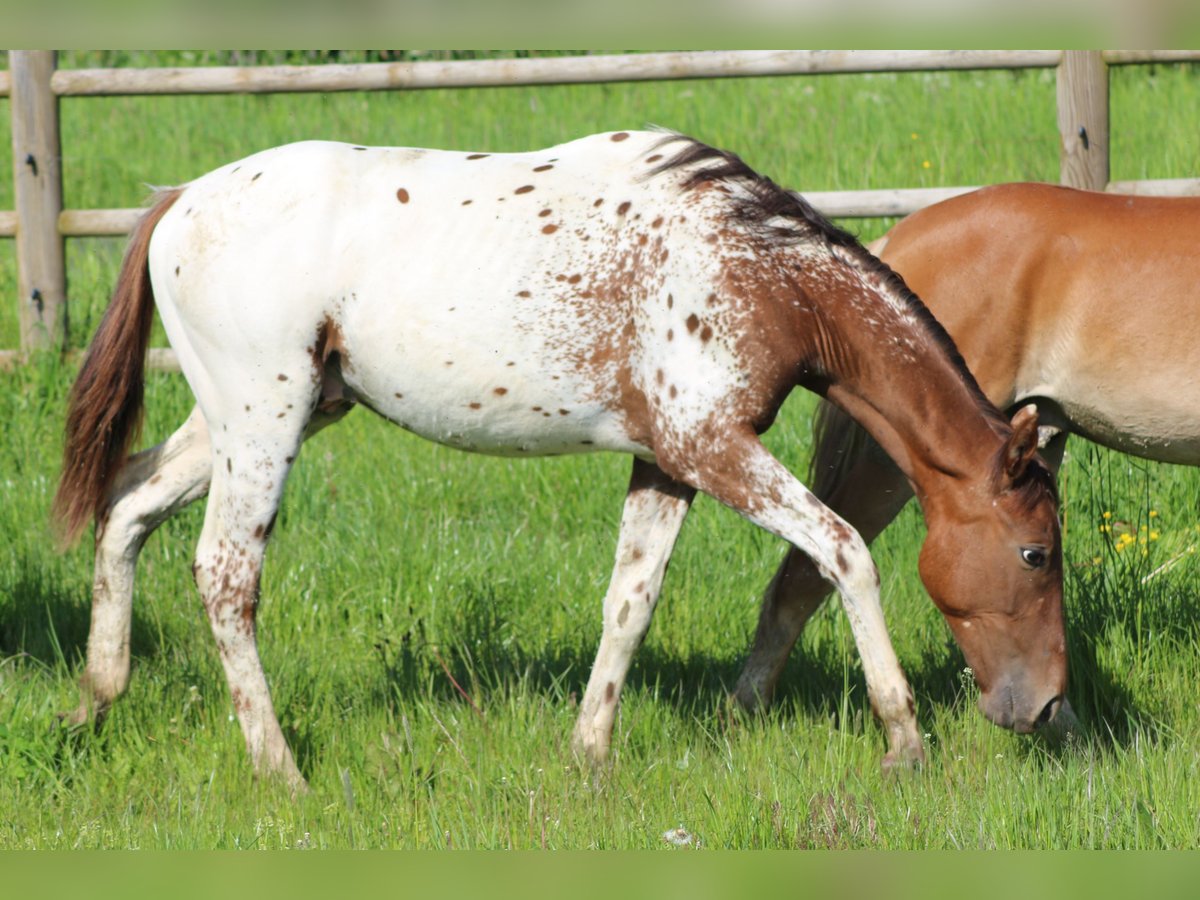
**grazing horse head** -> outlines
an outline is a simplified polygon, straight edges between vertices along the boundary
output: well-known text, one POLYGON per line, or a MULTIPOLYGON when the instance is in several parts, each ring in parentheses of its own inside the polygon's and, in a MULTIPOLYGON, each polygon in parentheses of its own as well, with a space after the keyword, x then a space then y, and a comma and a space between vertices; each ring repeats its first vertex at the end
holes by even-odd
POLYGON ((1052 720, 1063 703, 1068 669, 1062 623, 1062 558, 1056 494, 1051 472, 1037 456, 1037 415, 1032 405, 1015 414, 1010 433, 993 459, 991 467, 971 490, 926 497, 924 503, 929 531, 920 555, 920 572, 929 593, 945 617, 966 658, 980 690, 979 708, 996 724, 1025 734, 1052 720))
MULTIPOLYGON (((1022 408, 1010 423, 986 397, 946 331, 894 270, 857 247, 845 246, 838 257, 861 271, 864 284, 886 300, 872 304, 868 315, 864 299, 829 306, 863 324, 844 323, 831 355, 843 360, 841 371, 822 373, 829 382, 825 395, 857 421, 882 447, 907 478, 921 504, 929 531, 919 560, 922 579, 960 645, 981 691, 980 708, 994 723, 1026 733, 1052 720, 1064 702, 1067 672, 1062 613, 1062 572, 1057 497, 1050 471, 1037 455, 1038 429, 1035 407, 1022 408)), ((818 493, 826 500, 855 492, 855 473, 840 468, 832 484, 827 480, 818 493)))

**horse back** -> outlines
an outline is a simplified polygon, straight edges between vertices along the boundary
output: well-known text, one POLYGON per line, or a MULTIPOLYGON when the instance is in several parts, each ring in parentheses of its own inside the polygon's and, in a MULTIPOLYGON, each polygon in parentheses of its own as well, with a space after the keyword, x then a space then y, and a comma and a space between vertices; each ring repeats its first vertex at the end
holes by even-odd
POLYGON ((1200 368, 1200 318, 1194 314, 1200 277, 1200 198, 1134 197, 1028 183, 993 186, 931 206, 903 220, 890 231, 880 252, 946 327, 988 397, 1002 409, 1025 397, 1044 397, 1060 403, 1085 434, 1135 452, 1146 452, 1142 444, 1192 446, 1200 436, 1190 424, 1200 397, 1193 373, 1200 368))
MULTIPOLYGON (((336 343, 340 378, 355 398, 423 436, 466 449, 500 453, 550 453, 608 449, 645 453, 653 438, 645 396, 664 389, 692 419, 707 415, 746 383, 738 332, 719 323, 742 321, 744 310, 721 308, 713 292, 726 266, 714 242, 726 201, 720 191, 679 189, 686 172, 655 171, 672 149, 658 149, 671 135, 616 131, 525 154, 486 154, 311 142, 277 148, 219 169, 190 184, 155 236, 150 263, 165 328, 206 413, 222 405, 237 413, 245 384, 275 396, 336 343)), ((764 388, 749 417, 767 418, 776 395, 764 388)))

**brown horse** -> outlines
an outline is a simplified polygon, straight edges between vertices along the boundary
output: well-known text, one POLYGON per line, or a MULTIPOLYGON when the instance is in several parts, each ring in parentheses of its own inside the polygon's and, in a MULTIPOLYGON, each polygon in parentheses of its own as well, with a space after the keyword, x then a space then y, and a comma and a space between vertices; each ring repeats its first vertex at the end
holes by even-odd
POLYGON ((475 452, 526 455, 612 450, 635 457, 603 619, 603 635, 575 728, 575 746, 595 761, 605 757, 630 659, 647 631, 674 540, 696 490, 706 492, 810 555, 815 570, 841 591, 863 662, 870 700, 888 730, 888 761, 921 758, 911 693, 888 639, 879 604, 879 578, 862 539, 768 454, 758 439, 794 385, 810 388, 838 403, 876 438, 914 485, 930 523, 921 563, 927 587, 945 608, 975 626, 964 646, 996 720, 1023 729, 1054 718, 1066 685, 1057 504, 1050 472, 1036 456, 1036 414, 1022 409, 1010 423, 984 398, 942 329, 905 285, 847 234, 729 154, 674 134, 616 132, 524 154, 478 154, 312 142, 272 149, 220 169, 163 196, 135 231, 115 294, 73 389, 57 510, 69 536, 98 519, 94 606, 80 717, 103 712, 128 683, 130 606, 136 557, 147 535, 183 505, 210 493, 194 569, 251 757, 258 769, 302 781, 277 721, 255 645, 255 618, 261 567, 284 482, 305 436, 360 404, 429 439, 475 452), (124 461, 140 407, 142 362, 154 303, 199 407, 166 443, 124 461))
MULTIPOLYGON (((1046 458, 1057 468, 1067 435, 1073 433, 1112 448, 1154 460, 1200 465, 1200 318, 1190 304, 1200 282, 1200 198, 1153 198, 1094 193, 1041 184, 1011 184, 987 188, 933 205, 907 217, 871 247, 917 292, 950 334, 989 399, 1003 410, 1037 405, 1046 458)), ((892 519, 912 496, 908 481, 860 428, 826 403, 820 407, 812 471, 813 491, 871 541, 892 519)), ((749 708, 770 699, 790 649, 828 589, 803 557, 790 552, 768 590, 751 654, 736 688, 736 697, 749 708)), ((953 631, 966 651, 972 619, 947 613, 953 631)))

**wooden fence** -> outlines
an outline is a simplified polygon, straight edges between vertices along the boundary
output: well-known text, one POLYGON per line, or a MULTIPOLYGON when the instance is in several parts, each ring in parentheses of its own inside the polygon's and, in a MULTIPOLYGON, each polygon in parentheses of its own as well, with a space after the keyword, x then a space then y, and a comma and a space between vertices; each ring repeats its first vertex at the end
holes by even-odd
MULTIPOLYGON (((0 71, 0 96, 10 96, 16 210, 0 212, 0 237, 16 237, 21 350, 0 350, 0 364, 12 364, 31 350, 66 346, 67 303, 64 250, 65 237, 127 234, 141 211, 136 209, 63 209, 58 101, 63 97, 162 94, 366 91, 816 74, 984 69, 1057 68, 1057 123, 1061 139, 1061 182, 1094 190, 1171 195, 1200 193, 1200 178, 1111 183, 1109 176, 1109 65, 1200 61, 1199 51, 709 51, 624 55, 345 65, 57 70, 53 51, 10 51, 10 71, 0 71)), ((825 214, 834 217, 900 216, 976 187, 806 192, 806 197, 825 214)), ((173 353, 152 350, 151 365, 173 368, 173 353)))

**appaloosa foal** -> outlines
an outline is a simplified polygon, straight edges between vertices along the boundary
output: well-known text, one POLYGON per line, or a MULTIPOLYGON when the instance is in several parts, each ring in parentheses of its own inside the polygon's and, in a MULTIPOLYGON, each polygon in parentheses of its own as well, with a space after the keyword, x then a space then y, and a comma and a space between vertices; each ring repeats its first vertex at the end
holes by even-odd
POLYGON ((609 750, 616 706, 633 654, 647 631, 670 551, 695 491, 701 489, 802 550, 842 595, 862 659, 871 701, 887 730, 890 761, 922 757, 912 698, 884 628, 876 571, 862 539, 777 462, 758 441, 793 386, 803 385, 839 404, 880 442, 915 487, 929 521, 921 573, 943 608, 971 612, 978 639, 965 648, 987 701, 1011 724, 1033 724, 1053 717, 1065 687, 1059 536, 1051 478, 1035 454, 1036 418, 1024 410, 1010 424, 984 399, 944 333, 903 282, 841 231, 731 155, 675 134, 615 132, 525 154, 466 153, 307 142, 264 151, 162 195, 136 229, 114 295, 72 394, 57 511, 71 537, 96 516, 97 550, 93 620, 79 716, 103 712, 128 683, 131 596, 137 553, 148 534, 183 505, 210 493, 194 571, 255 767, 302 782, 275 716, 254 640, 261 565, 284 484, 304 437, 360 403, 420 436, 466 450, 519 456, 610 450, 634 456, 600 645, 575 728, 576 746, 597 761, 609 750), (164 444, 124 460, 142 401, 141 371, 154 304, 199 406, 164 444))

